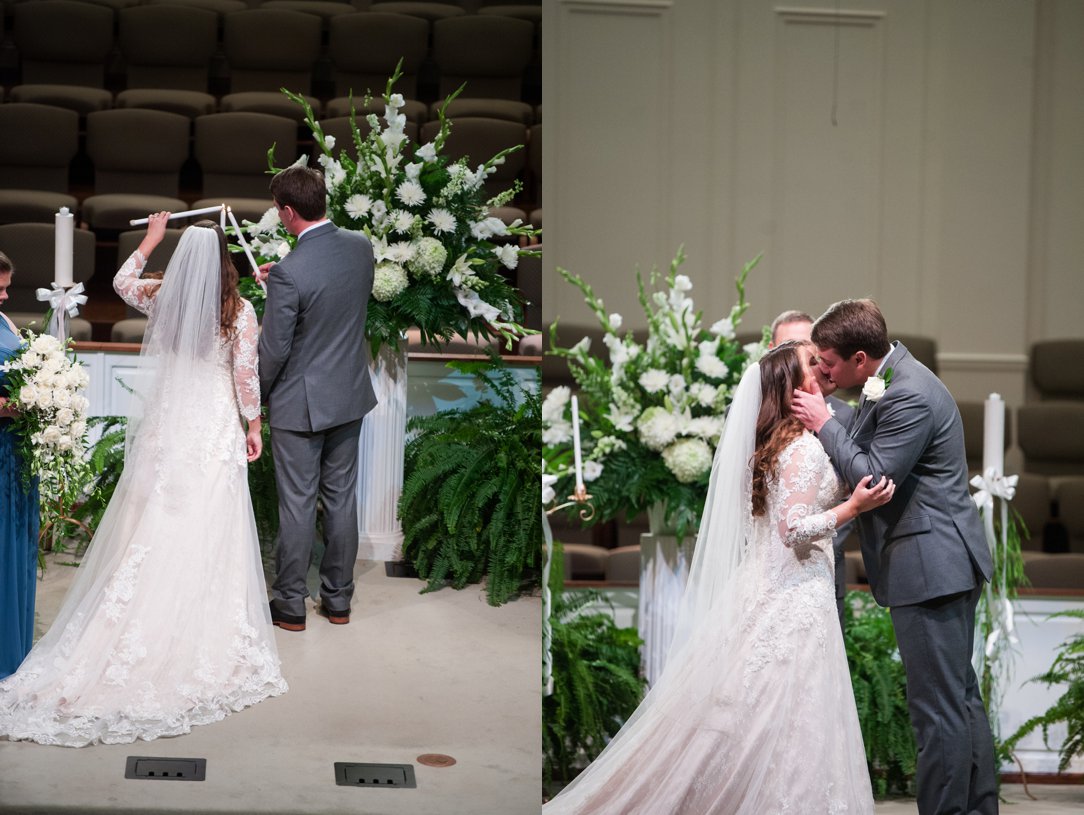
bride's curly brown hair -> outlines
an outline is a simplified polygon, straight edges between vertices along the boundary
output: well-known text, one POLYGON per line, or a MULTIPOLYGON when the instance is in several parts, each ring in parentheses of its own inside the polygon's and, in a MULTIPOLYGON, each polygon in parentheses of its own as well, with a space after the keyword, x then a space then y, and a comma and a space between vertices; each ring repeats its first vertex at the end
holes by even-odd
POLYGON ((791 339, 768 351, 760 360, 761 388, 762 398, 756 426, 755 449, 752 461, 752 512, 754 516, 764 515, 767 508, 768 483, 776 476, 779 456, 783 449, 804 431, 803 424, 791 413, 792 393, 803 384, 806 374, 800 350, 811 343, 791 339))

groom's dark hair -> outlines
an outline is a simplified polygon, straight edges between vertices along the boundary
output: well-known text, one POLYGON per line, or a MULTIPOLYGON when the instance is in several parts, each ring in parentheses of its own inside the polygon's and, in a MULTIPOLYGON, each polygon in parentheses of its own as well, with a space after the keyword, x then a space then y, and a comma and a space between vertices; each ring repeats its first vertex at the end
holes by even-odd
POLYGON ((318 221, 326 215, 326 191, 323 174, 319 170, 303 166, 290 166, 271 178, 270 191, 274 200, 282 206, 290 206, 304 221, 318 221))
POLYGON ((890 347, 885 320, 877 304, 871 299, 853 299, 840 301, 830 306, 813 324, 811 336, 812 342, 819 348, 826 349, 831 348, 843 359, 850 359, 859 349, 874 359, 881 359, 889 353, 890 347))

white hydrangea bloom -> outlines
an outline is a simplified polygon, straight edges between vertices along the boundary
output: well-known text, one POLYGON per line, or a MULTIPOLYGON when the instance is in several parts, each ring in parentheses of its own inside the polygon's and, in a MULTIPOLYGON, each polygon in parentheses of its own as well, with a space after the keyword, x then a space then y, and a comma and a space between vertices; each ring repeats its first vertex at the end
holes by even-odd
POLYGON ((416 244, 414 257, 409 266, 409 271, 418 276, 435 276, 440 274, 447 260, 447 250, 438 239, 430 237, 423 237, 416 244))
POLYGON ((375 270, 372 294, 375 299, 381 302, 390 302, 408 286, 408 280, 406 272, 400 264, 385 262, 377 265, 375 270))
POLYGON ((662 452, 664 463, 681 483, 691 483, 697 480, 711 469, 713 455, 711 449, 705 441, 699 438, 684 438, 673 443, 662 452))
POLYGON ((637 430, 641 441, 650 449, 656 451, 661 451, 673 442, 680 429, 679 418, 661 407, 653 406, 644 411, 636 423, 637 430))

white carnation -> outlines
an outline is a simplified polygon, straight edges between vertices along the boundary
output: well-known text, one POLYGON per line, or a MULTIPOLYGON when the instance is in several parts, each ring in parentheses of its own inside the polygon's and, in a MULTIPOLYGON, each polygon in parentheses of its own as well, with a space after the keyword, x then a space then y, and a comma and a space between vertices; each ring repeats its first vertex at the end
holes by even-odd
POLYGON ((415 217, 410 212, 403 210, 395 210, 390 217, 392 225, 391 227, 393 231, 401 233, 409 233, 414 225, 415 217))
POLYGON ((372 294, 375 299, 381 302, 390 302, 408 286, 408 280, 406 272, 401 265, 394 263, 379 263, 375 270, 372 294))
POLYGON ((543 429, 542 440, 543 444, 547 446, 552 446, 566 443, 572 440, 572 427, 570 422, 556 422, 543 429))
POLYGON ((691 419, 687 422, 684 431, 686 435, 699 437, 706 440, 713 441, 717 440, 721 433, 722 429, 722 419, 712 416, 705 416, 691 419))
POLYGON ((699 356, 696 361, 696 366, 697 370, 709 377, 720 379, 725 377, 729 370, 725 362, 717 357, 713 356, 699 356))
POLYGON ((453 233, 456 229, 456 222, 455 218, 448 210, 441 208, 434 208, 429 213, 426 219, 432 226, 433 230, 440 234, 453 233))
POLYGON ((676 441, 662 452, 663 461, 680 483, 693 483, 711 469, 713 455, 710 447, 705 441, 699 438, 687 438, 676 441))
POLYGON ((420 184, 414 181, 407 180, 401 183, 396 190, 396 196, 405 206, 418 206, 426 200, 426 196, 420 184))
POLYGON ((638 382, 648 393, 656 393, 661 391, 668 386, 669 376, 665 371, 658 369, 649 369, 640 376, 638 382))
POLYGON ((372 200, 368 195, 360 194, 356 194, 349 197, 346 201, 344 207, 347 214, 352 218, 358 220, 362 219, 370 210, 372 204, 372 200))
POLYGON ((661 451, 675 439, 680 429, 679 418, 660 407, 655 406, 647 409, 640 417, 636 424, 640 439, 650 450, 661 451))
POLYGON ((518 264, 518 250, 516 246, 512 245, 497 246, 492 249, 494 253, 502 264, 507 268, 511 270, 516 268, 518 264))
POLYGON ((543 422, 549 424, 564 420, 564 408, 570 402, 571 392, 569 386, 559 386, 552 389, 547 395, 543 401, 541 412, 543 422))
POLYGON ((388 245, 386 255, 387 259, 402 265, 413 259, 416 251, 414 245, 407 241, 398 241, 388 245))

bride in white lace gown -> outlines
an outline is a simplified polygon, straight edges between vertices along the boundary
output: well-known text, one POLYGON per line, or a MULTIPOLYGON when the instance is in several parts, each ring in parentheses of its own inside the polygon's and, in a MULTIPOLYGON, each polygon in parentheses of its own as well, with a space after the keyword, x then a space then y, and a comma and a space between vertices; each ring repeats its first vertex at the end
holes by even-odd
POLYGON ((822 446, 789 412, 794 388, 814 389, 809 345, 788 341, 747 370, 736 393, 716 455, 703 519, 674 641, 664 671, 639 708, 601 754, 578 778, 543 808, 544 814, 667 815, 872 814, 874 801, 835 603, 832 539, 837 525, 890 499, 895 486, 889 481, 870 488, 864 483, 847 499, 822 446))
POLYGON ((114 286, 124 300, 150 316, 139 365, 124 383, 133 389, 123 474, 54 624, 13 675, 0 683, 0 736, 62 746, 131 742, 181 734, 287 690, 274 640, 245 466, 260 454, 260 404, 257 368, 257 322, 251 305, 236 294, 237 273, 228 259, 225 236, 213 222, 202 222, 184 231, 162 281, 139 279, 147 257, 164 234, 167 212, 152 216, 145 240, 116 274, 114 286))

